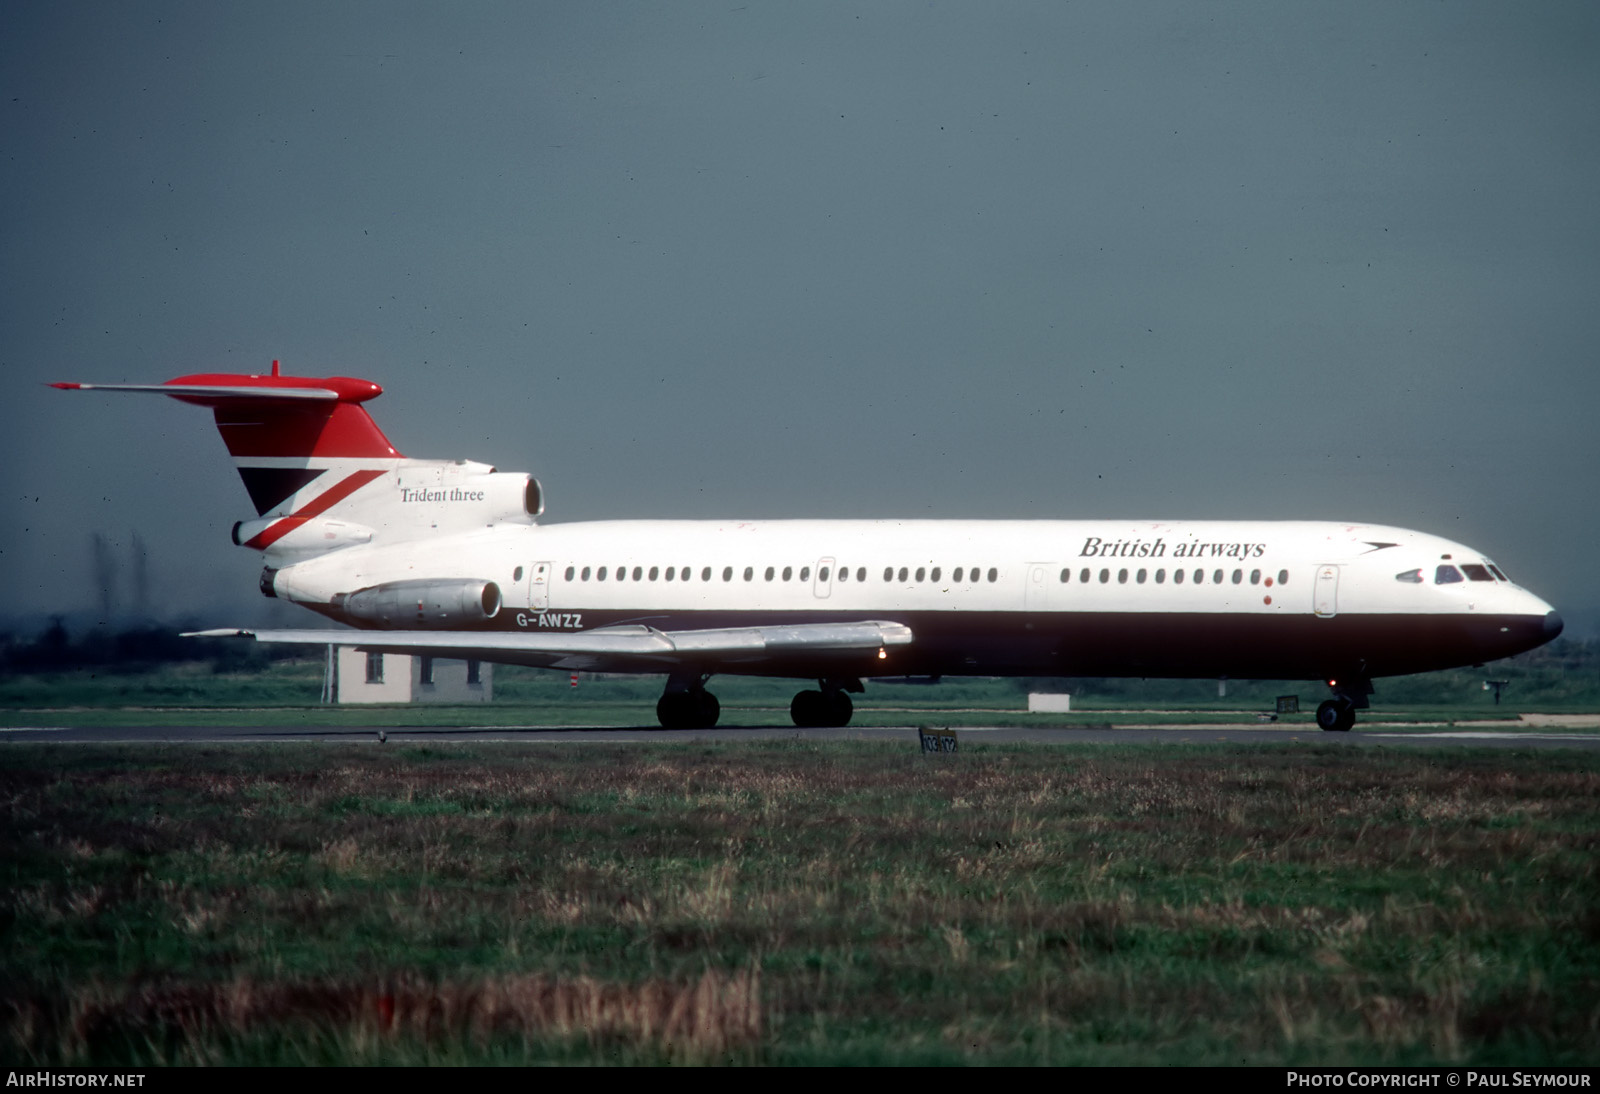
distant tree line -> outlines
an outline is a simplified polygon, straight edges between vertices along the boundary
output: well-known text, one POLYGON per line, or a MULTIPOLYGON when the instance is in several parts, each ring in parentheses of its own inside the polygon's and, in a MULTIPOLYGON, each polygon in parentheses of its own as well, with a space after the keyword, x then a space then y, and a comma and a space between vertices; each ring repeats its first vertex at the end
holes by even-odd
POLYGON ((167 663, 209 661, 217 671, 246 671, 267 666, 271 662, 305 655, 303 649, 264 645, 245 639, 205 638, 182 638, 181 631, 201 629, 197 624, 187 621, 164 623, 151 622, 121 626, 98 625, 71 632, 62 617, 57 616, 38 634, 31 638, 0 632, 0 672, 52 672, 92 668, 109 672, 139 672, 167 663))

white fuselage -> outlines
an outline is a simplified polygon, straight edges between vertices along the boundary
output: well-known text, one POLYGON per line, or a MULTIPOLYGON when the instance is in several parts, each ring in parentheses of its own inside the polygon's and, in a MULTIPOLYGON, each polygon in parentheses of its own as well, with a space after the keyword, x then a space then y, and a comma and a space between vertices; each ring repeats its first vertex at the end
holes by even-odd
POLYGON ((316 607, 363 587, 421 578, 485 579, 498 583, 505 602, 491 627, 527 631, 577 631, 636 623, 661 629, 871 619, 905 622, 918 637, 901 671, 1123 675, 1317 676, 1343 672, 1372 676, 1481 662, 1544 642, 1551 606, 1503 577, 1478 551, 1434 536, 1393 527, 1315 522, 1264 522, 811 520, 807 521, 619 521, 495 527, 385 546, 380 542, 344 548, 286 566, 275 575, 278 595, 316 607))

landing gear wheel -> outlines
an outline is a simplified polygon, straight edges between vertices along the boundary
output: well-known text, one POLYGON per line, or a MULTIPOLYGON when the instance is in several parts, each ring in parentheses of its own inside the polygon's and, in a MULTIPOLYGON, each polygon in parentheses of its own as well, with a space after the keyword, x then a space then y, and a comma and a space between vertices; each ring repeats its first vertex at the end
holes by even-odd
POLYGON ((823 692, 815 690, 805 690, 796 694, 791 702, 790 712, 792 721, 797 727, 808 728, 820 727, 826 725, 826 704, 823 692))
POLYGON ((669 692, 662 695, 657 704, 657 715, 659 723, 666 729, 686 729, 709 728, 715 726, 720 715, 720 705, 714 694, 701 689, 679 692, 669 692))
POLYGON ((1355 723, 1355 710, 1353 704, 1335 699, 1323 701, 1317 708, 1316 722, 1323 731, 1349 731, 1355 723))
POLYGON ((850 722, 853 711, 853 704, 848 694, 840 691, 832 694, 829 704, 830 719, 827 724, 831 726, 840 727, 846 726, 850 722))
POLYGON ((840 727, 848 724, 853 713, 853 704, 848 694, 841 691, 826 692, 815 690, 807 690, 797 693, 791 703, 791 718, 796 726, 805 728, 840 727))

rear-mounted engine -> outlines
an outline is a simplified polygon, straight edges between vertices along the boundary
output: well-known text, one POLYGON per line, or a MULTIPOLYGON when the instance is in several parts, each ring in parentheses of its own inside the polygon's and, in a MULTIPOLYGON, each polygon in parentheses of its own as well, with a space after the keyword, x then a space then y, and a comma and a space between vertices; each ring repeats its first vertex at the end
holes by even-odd
POLYGON ((350 620, 388 629, 445 629, 484 623, 495 618, 501 607, 501 594, 496 582, 480 580, 447 581, 409 580, 378 585, 334 597, 330 605, 345 614, 350 620))

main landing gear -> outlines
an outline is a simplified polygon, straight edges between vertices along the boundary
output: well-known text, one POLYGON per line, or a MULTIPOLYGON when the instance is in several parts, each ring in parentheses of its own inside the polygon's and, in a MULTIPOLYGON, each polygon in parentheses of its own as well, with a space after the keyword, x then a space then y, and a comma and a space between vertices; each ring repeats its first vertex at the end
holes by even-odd
POLYGON ((1334 698, 1326 700, 1319 705, 1316 712, 1316 722, 1323 731, 1349 731, 1355 723, 1355 713, 1357 709, 1366 709, 1370 707, 1369 696, 1374 692, 1370 680, 1358 679, 1349 681, 1329 680, 1328 684, 1334 692, 1334 698))
POLYGON ((720 704, 714 695, 705 689, 704 684, 708 677, 697 674, 693 676, 669 676, 666 690, 657 703, 658 722, 666 729, 698 729, 715 727, 720 715, 720 704))
MULTIPOLYGON (((715 727, 720 714, 720 703, 705 687, 708 676, 697 674, 676 674, 669 677, 665 690, 656 706, 659 724, 668 729, 703 729, 715 727)), ((790 708, 791 718, 796 726, 807 728, 846 726, 853 715, 853 704, 848 693, 865 691, 861 679, 819 679, 819 690, 804 690, 795 695, 790 708)))
POLYGON ((800 691, 792 700, 790 710, 792 720, 796 726, 805 728, 828 727, 841 727, 848 724, 853 713, 853 704, 847 692, 861 692, 865 690, 859 679, 837 680, 825 679, 819 681, 820 689, 800 691))

